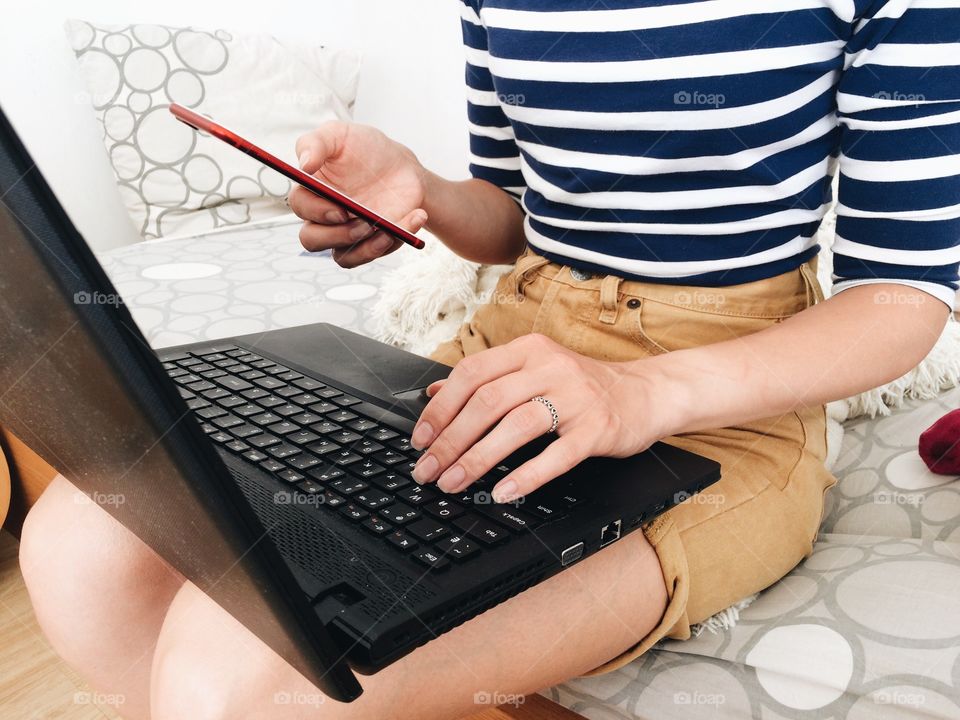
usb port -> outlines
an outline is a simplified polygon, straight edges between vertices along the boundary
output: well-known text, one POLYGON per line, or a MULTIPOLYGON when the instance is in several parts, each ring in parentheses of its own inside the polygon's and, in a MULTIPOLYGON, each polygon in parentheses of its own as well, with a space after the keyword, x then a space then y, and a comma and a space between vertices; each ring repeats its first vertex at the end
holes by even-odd
POLYGON ((621 534, 621 520, 617 519, 603 527, 600 538, 600 546, 601 548, 619 539, 621 534))
POLYGON ((584 542, 581 541, 565 549, 561 554, 561 565, 565 567, 578 560, 583 556, 584 550, 584 542))

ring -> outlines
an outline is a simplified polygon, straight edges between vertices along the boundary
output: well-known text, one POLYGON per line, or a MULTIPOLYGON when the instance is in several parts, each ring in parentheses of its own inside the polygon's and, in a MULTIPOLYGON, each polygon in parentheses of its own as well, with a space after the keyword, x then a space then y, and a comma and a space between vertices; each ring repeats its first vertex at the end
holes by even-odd
POLYGON ((559 416, 556 408, 551 401, 540 395, 531 398, 531 402, 537 402, 543 404, 550 414, 551 415, 552 423, 550 428, 546 433, 554 433, 559 425, 559 416))

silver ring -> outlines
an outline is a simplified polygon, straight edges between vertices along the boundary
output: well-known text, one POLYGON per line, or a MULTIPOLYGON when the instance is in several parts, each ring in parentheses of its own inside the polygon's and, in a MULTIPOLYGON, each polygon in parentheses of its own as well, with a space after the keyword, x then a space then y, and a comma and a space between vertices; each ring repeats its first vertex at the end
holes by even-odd
POLYGON ((556 408, 551 401, 540 395, 531 398, 531 402, 537 402, 543 404, 550 414, 551 415, 552 423, 550 428, 546 433, 554 433, 559 425, 559 416, 556 408))

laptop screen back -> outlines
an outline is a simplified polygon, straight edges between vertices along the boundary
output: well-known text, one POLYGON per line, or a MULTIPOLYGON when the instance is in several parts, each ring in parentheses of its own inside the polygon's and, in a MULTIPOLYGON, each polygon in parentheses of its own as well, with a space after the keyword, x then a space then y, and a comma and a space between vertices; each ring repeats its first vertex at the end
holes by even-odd
POLYGON ((350 700, 362 690, 329 635, 310 616, 310 607, 260 526, 213 449, 193 419, 93 255, 70 222, 4 116, 0 112, 0 422, 35 451, 333 699, 350 700))

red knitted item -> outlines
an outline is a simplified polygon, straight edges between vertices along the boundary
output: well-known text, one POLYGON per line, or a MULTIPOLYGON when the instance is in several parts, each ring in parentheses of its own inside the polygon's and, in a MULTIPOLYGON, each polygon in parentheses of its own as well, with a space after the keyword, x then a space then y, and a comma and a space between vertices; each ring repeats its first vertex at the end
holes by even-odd
POLYGON ((947 475, 960 475, 960 408, 947 414, 922 433, 919 439, 919 454, 930 470, 935 473, 947 475))

